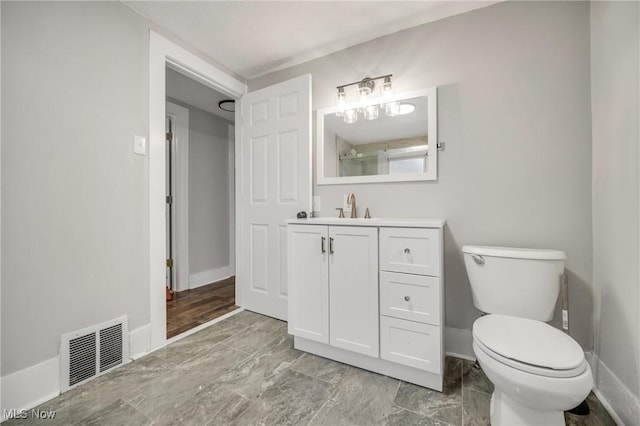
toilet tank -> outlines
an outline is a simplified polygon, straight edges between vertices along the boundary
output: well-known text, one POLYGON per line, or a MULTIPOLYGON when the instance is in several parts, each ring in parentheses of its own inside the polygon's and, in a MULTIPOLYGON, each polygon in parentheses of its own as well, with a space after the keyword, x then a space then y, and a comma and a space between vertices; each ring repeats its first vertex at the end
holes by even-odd
POLYGON ((561 277, 563 273, 566 256, 564 252, 556 250, 531 249, 481 246, 464 246, 462 249, 466 268, 470 281, 474 305, 482 312, 514 316, 547 322, 553 318, 555 306, 559 295, 561 277))

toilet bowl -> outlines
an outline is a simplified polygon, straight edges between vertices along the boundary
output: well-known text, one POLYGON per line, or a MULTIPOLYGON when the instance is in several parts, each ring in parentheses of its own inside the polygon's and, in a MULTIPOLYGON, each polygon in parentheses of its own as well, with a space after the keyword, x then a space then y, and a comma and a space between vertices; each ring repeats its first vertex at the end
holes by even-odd
POLYGON ((538 321, 501 315, 487 315, 476 320, 473 329, 473 350, 482 369, 495 387, 491 402, 491 425, 564 425, 564 411, 576 406, 586 398, 593 386, 593 380, 590 368, 579 345, 569 336, 542 322, 538 321))
POLYGON ((559 250, 549 250, 480 246, 464 246, 462 250, 471 286, 474 306, 486 314, 475 321, 473 327, 473 350, 482 369, 495 388, 491 401, 491 422, 492 426, 534 425, 555 426, 564 425, 564 411, 574 408, 586 398, 593 386, 593 376, 580 345, 568 335, 546 323, 552 319, 559 293, 566 255, 559 250))

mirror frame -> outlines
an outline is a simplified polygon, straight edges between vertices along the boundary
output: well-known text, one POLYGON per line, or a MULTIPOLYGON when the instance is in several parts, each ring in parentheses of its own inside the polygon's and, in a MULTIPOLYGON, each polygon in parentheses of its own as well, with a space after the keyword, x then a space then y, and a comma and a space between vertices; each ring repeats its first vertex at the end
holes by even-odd
MULTIPOLYGON (((399 101, 423 96, 427 96, 427 127, 429 146, 433 145, 435 155, 429 155, 427 163, 427 172, 421 173, 386 175, 349 176, 339 177, 324 177, 324 166, 325 162, 324 153, 324 115, 335 113, 337 109, 336 106, 317 110, 316 135, 316 184, 321 185, 367 183, 422 181, 437 180, 437 163, 438 151, 437 146, 438 142, 437 129, 437 87, 423 89, 409 92, 400 93, 392 96, 388 101, 399 101)), ((371 104, 379 104, 379 100, 372 100, 371 104)))

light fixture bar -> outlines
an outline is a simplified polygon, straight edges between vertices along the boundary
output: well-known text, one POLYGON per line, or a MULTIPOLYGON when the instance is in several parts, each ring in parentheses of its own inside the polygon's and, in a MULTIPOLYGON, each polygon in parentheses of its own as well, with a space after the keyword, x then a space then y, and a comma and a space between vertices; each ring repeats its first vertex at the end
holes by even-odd
POLYGON ((388 78, 390 79, 393 75, 394 74, 386 74, 388 75, 383 75, 378 77, 370 78, 367 77, 361 80, 354 82, 338 86, 335 87, 339 90, 354 85, 359 85, 364 82, 371 81, 388 78))
POLYGON ((337 98, 336 116, 341 117, 345 123, 350 124, 357 122, 359 113, 363 114, 364 120, 374 120, 378 118, 379 114, 379 108, 385 108, 385 114, 390 115, 385 106, 392 92, 391 74, 385 74, 374 78, 366 77, 359 81, 354 82, 342 85, 336 87, 338 91, 337 98), (359 98, 358 102, 354 103, 347 103, 346 87, 357 86, 357 94, 359 98), (381 96, 375 95, 376 83, 377 80, 384 80, 381 89, 381 96))

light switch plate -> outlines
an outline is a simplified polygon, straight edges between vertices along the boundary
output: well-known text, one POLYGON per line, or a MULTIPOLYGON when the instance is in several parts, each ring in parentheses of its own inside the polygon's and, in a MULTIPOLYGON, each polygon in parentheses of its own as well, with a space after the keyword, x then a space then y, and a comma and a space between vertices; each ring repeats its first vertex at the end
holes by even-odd
POLYGON ((312 211, 316 212, 320 212, 321 210, 321 197, 319 196, 313 196, 312 203, 312 211))
POLYGON ((142 155, 146 155, 146 138, 141 136, 134 136, 134 140, 133 149, 134 154, 142 155))

